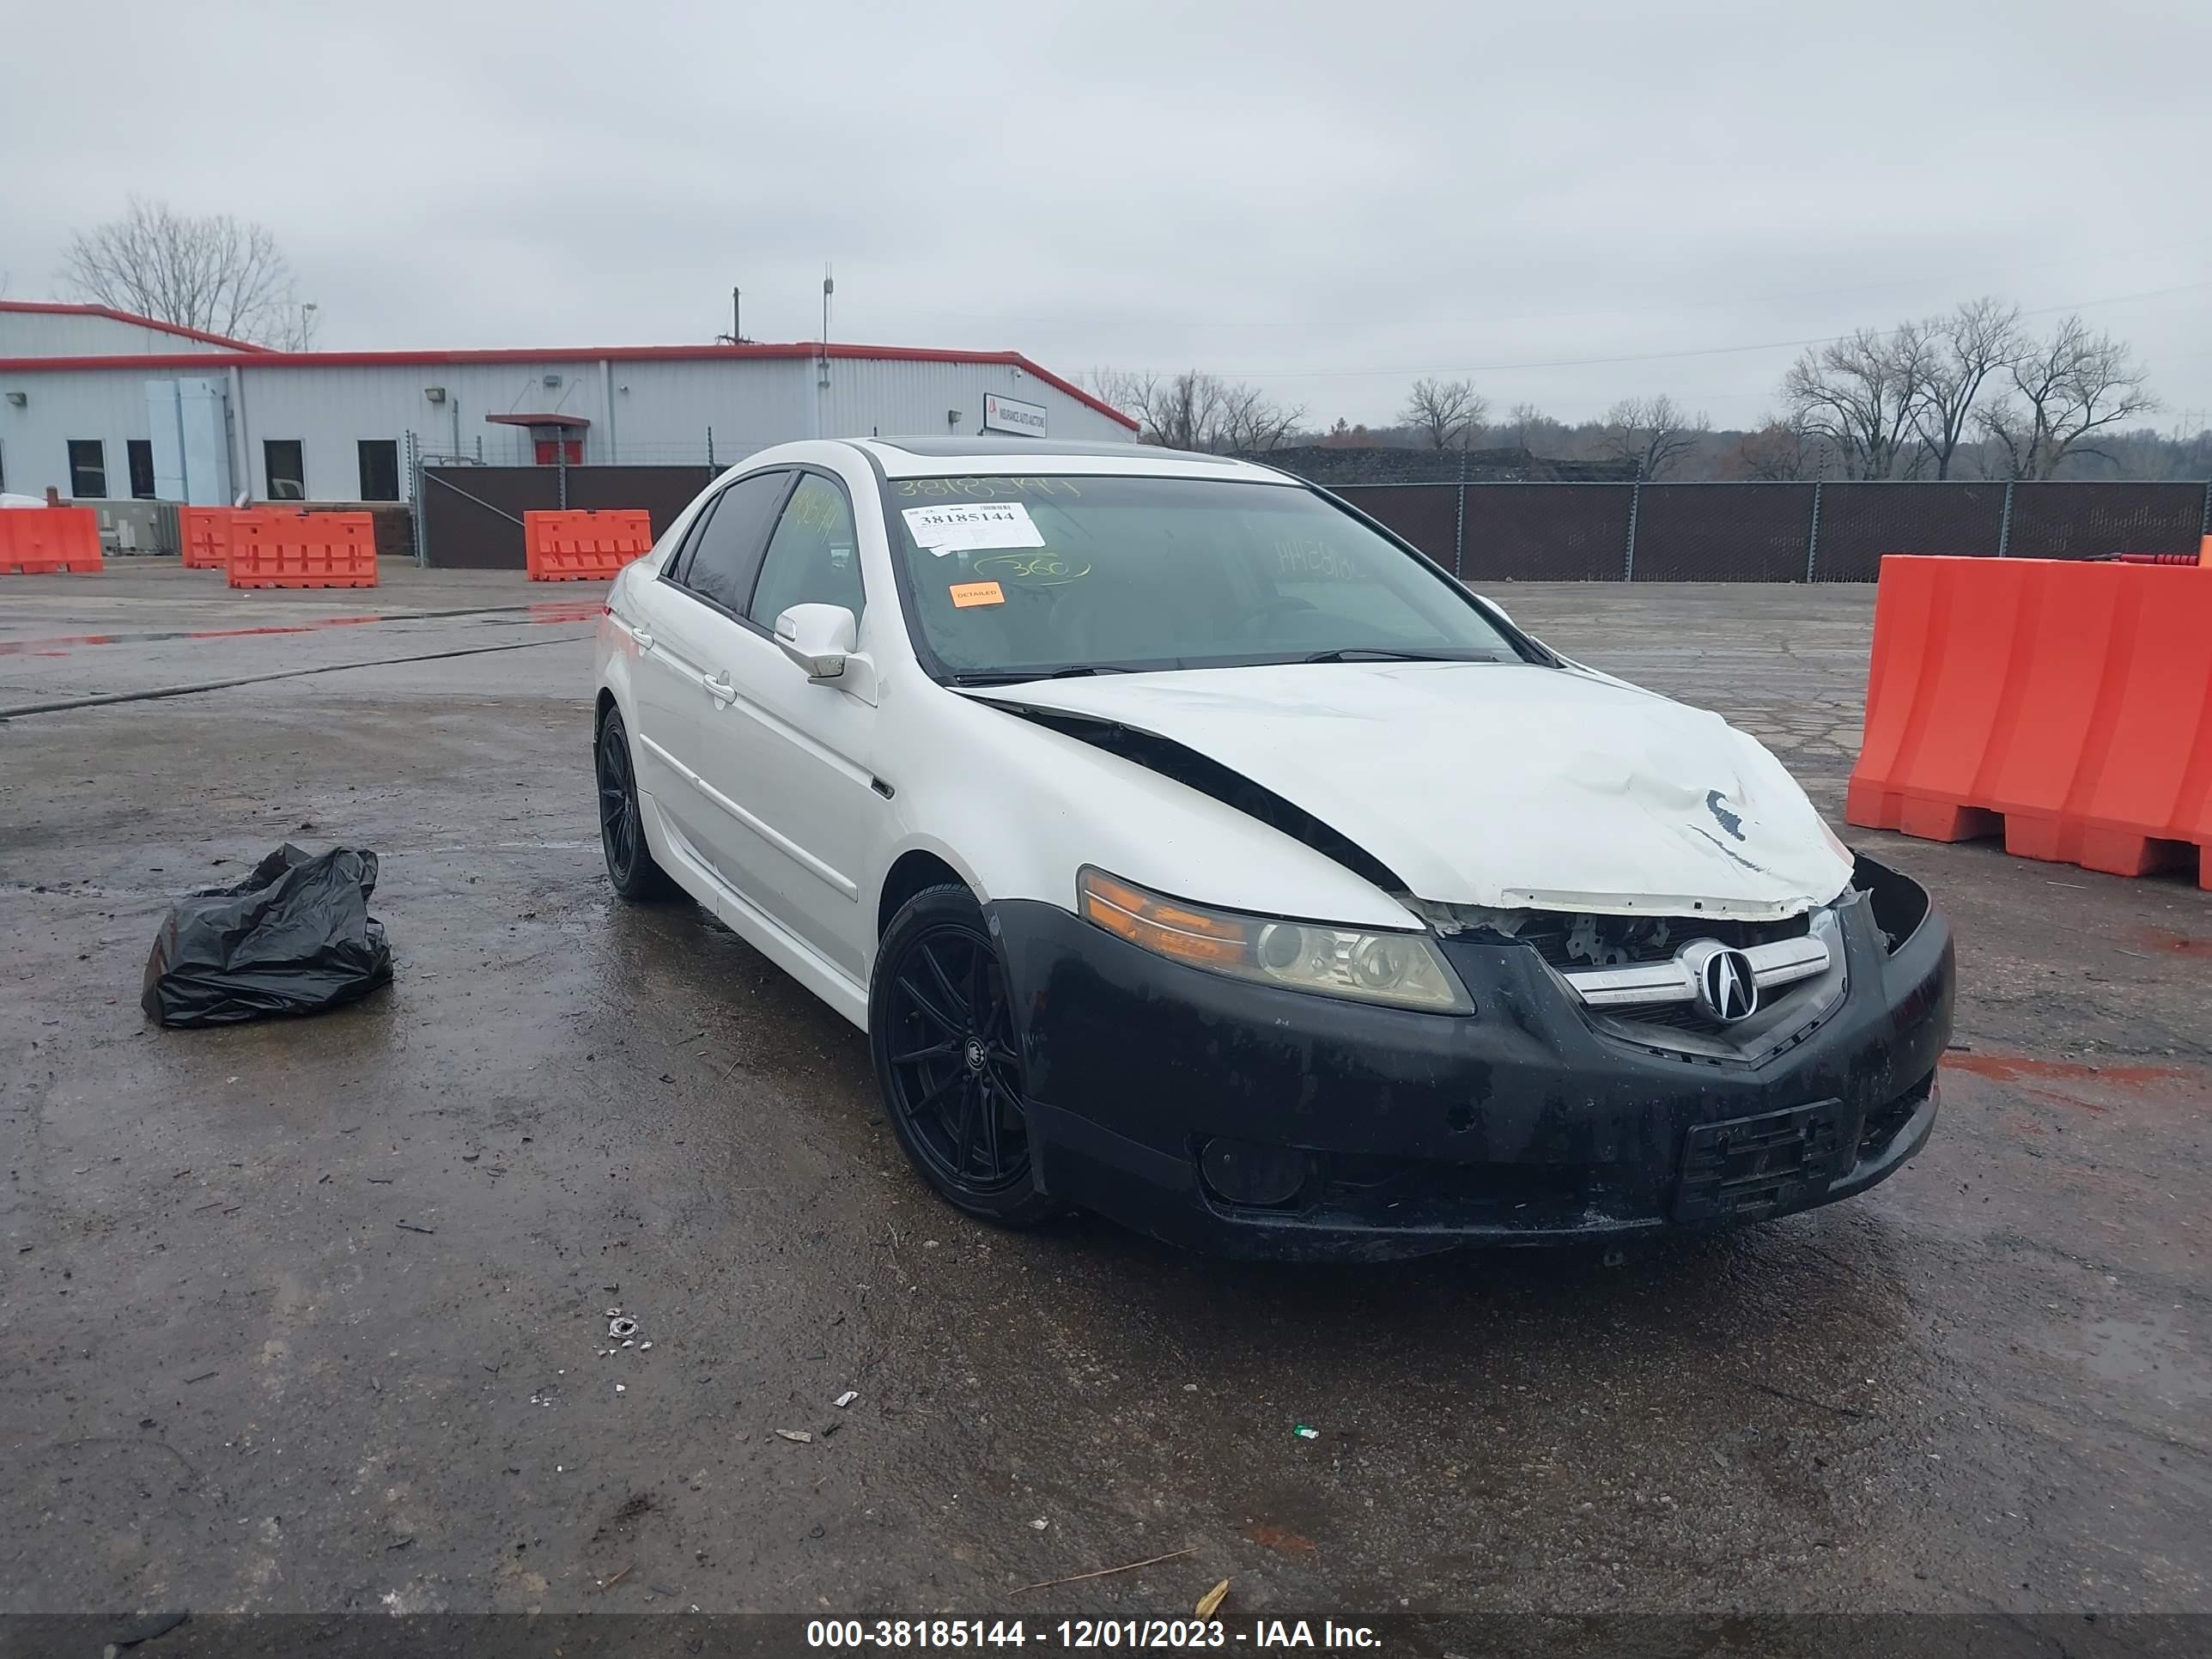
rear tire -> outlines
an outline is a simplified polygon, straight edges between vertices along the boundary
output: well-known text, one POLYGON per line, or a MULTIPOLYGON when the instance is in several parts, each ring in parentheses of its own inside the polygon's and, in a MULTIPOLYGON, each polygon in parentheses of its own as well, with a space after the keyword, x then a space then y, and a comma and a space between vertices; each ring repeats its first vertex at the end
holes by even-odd
POLYGON ((672 896, 675 885, 653 859, 643 828, 632 750, 620 712, 611 708, 602 723, 594 750, 603 849, 611 884, 620 897, 633 902, 645 902, 672 896))
POLYGON ((944 1200, 970 1215, 1009 1228, 1034 1227, 1060 1213, 1063 1206, 1036 1188, 1025 1108, 1024 1075, 1004 965, 976 901, 964 886, 948 884, 929 888, 908 901, 893 918, 879 945, 870 994, 870 1044, 878 1085, 896 1136, 917 1170, 944 1200))

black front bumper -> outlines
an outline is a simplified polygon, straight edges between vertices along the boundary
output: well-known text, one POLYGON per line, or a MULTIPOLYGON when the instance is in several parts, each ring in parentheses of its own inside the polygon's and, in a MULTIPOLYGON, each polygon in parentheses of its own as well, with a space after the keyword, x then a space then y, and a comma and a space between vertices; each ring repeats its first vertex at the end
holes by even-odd
POLYGON ((992 905, 1023 1029, 1035 1165, 1047 1190, 1155 1237, 1218 1254, 1276 1257, 1384 1257, 1459 1246, 1603 1240, 1758 1220, 1847 1197, 1886 1178, 1921 1147, 1938 1110, 1935 1073, 1951 1029, 1954 968, 1948 925, 1909 880, 1862 860, 1863 885, 1837 906, 1847 988, 1774 1053, 1756 1062, 1686 1054, 1624 1036, 1587 1016, 1528 945, 1455 939, 1444 950, 1478 1006, 1472 1018, 1398 1011, 1233 980, 1158 957, 1050 904, 1010 900, 992 905), (1213 1141, 1300 1170, 1297 1195, 1272 1206, 1230 1201, 1204 1172, 1204 1153, 1213 1141))

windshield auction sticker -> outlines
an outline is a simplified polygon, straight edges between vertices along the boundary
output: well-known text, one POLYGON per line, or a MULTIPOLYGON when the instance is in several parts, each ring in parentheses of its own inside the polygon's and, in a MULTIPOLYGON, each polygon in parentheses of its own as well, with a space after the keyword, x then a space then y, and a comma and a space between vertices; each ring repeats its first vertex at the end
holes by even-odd
POLYGON ((914 542, 939 556, 960 550, 1007 548, 1042 548, 1045 544, 1025 505, 1018 501, 961 501, 904 508, 902 513, 914 542))

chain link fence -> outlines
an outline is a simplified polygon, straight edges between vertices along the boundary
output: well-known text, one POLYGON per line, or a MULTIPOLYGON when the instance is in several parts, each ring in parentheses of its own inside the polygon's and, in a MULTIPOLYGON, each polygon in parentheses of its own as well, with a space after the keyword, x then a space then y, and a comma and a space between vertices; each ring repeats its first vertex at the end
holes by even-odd
POLYGON ((2129 553, 2194 556, 2212 530, 2212 483, 1818 482, 1717 483, 1490 483, 1340 485, 1334 492, 1466 580, 1873 581, 1886 554, 2084 559, 2129 553))
MULTIPOLYGON (((1626 483, 1488 482, 1338 485, 1334 493, 1467 581, 1872 582, 1886 554, 2080 559, 2127 552, 2194 556, 2212 528, 2212 483, 1936 482, 1626 483)), ((419 561, 428 564, 519 568, 524 564, 520 514, 532 508, 647 508, 658 533, 715 475, 709 433, 697 447, 672 445, 666 464, 652 465, 641 453, 623 465, 541 463, 507 434, 470 454, 426 452, 410 433, 407 457, 419 561)))

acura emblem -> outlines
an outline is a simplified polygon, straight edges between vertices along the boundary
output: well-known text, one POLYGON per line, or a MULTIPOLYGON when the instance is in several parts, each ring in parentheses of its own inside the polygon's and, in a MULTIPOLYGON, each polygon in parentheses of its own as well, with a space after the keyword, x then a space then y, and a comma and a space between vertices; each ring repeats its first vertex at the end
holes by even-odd
POLYGON ((1707 1015, 1724 1023, 1735 1023, 1752 1016, 1759 1006, 1759 991, 1752 963, 1743 951, 1708 943, 1708 949, 1699 952, 1693 964, 1697 977, 1698 1000, 1707 1015))

